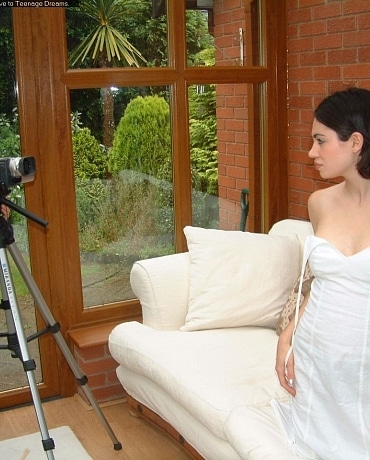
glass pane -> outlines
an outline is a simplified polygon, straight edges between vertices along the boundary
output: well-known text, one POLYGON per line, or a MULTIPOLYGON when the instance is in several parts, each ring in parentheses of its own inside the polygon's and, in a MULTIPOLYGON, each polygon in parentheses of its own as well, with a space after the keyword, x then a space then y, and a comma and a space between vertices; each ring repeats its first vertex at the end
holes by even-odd
MULTIPOLYGON (((20 156, 21 151, 18 124, 18 118, 14 53, 11 8, 2 7, 0 18, 0 105, 1 109, 0 118, 0 161, 4 162, 4 158, 20 156)), ((12 357, 8 345, 8 333, 14 331, 14 320, 4 310, 0 310, 0 332, 5 335, 0 338, 0 367, 1 371, 0 386, 0 391, 10 390, 28 385, 28 381, 20 360, 12 357)), ((18 301, 20 321, 22 321, 26 336, 29 337, 37 331, 35 309, 33 300, 27 289, 23 280, 9 254, 9 267, 13 276, 14 288, 18 301)), ((10 221, 13 227, 16 243, 25 261, 29 267, 28 235, 26 218, 12 210, 10 221)), ((38 339, 29 342, 29 349, 30 357, 35 360, 37 368, 35 374, 37 383, 43 382, 38 339)), ((10 193, 6 195, 7 199, 24 208, 25 204, 23 186, 10 187, 10 193)))
POLYGON ((260 6, 261 0, 241 0, 227 3, 222 0, 194 0, 186 2, 187 8, 186 14, 187 28, 187 57, 189 66, 204 66, 217 65, 240 66, 253 66, 262 65, 260 54, 260 6))
POLYGON ((255 211, 260 197, 251 196, 250 190, 255 188, 254 184, 259 180, 259 171, 260 145, 258 129, 259 123, 258 97, 256 97, 253 85, 247 84, 218 84, 216 85, 196 85, 189 87, 190 132, 193 196, 193 224, 201 227, 243 231, 254 228, 255 215, 249 212, 249 207, 255 211))
MULTIPOLYGON (((9 267, 11 271, 21 319, 26 337, 29 337, 37 331, 34 301, 26 286, 22 277, 9 254, 9 267)), ((10 390, 28 385, 28 380, 20 360, 13 357, 13 353, 9 350, 1 350, 0 359, 1 374, 0 385, 0 391, 10 390)), ((22 256, 28 267, 30 267, 27 226, 26 219, 13 211, 11 219, 17 246, 22 256)), ((38 339, 28 342, 29 353, 30 357, 36 361, 36 369, 35 374, 37 383, 42 383, 42 369, 41 365, 38 339)), ((1 318, 0 325, 1 332, 6 334, 14 331, 15 323, 10 311, 1 318)), ((8 198, 20 205, 23 200, 23 192, 17 189, 17 199, 11 199, 15 197, 11 194, 8 198)), ((6 337, 2 337, 1 344, 5 349, 8 345, 8 341, 6 337)))
POLYGON ((173 194, 169 88, 140 87, 136 88, 115 88, 71 91, 72 129, 81 262, 83 284, 84 306, 91 307, 135 298, 130 288, 129 277, 133 262, 140 259, 174 253, 173 194), (113 128, 111 143, 103 141, 110 137, 104 132, 113 128), (104 113, 107 106, 112 111, 111 115, 104 113))
POLYGON ((69 56, 69 64, 70 68, 115 67, 153 67, 168 66, 167 18, 164 3, 146 0, 140 2, 125 0, 111 7, 106 11, 102 13, 102 1, 81 0, 79 7, 68 8, 66 12, 67 22, 67 32, 69 56), (105 42, 102 38, 108 28, 116 32, 114 36, 116 51, 112 51, 111 44, 107 37, 105 42), (101 39, 104 43, 103 49, 99 49, 101 39))
POLYGON ((211 66, 215 65, 215 43, 213 33, 214 28, 212 23, 213 19, 212 10, 187 9, 186 14, 186 34, 187 56, 187 66, 211 66))

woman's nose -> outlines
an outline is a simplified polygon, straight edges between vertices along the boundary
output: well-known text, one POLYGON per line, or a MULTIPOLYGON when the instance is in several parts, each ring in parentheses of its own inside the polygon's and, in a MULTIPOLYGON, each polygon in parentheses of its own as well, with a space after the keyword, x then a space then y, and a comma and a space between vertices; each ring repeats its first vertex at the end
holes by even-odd
POLYGON ((311 148, 308 153, 309 158, 315 158, 317 155, 317 151, 315 147, 315 143, 313 143, 311 148))

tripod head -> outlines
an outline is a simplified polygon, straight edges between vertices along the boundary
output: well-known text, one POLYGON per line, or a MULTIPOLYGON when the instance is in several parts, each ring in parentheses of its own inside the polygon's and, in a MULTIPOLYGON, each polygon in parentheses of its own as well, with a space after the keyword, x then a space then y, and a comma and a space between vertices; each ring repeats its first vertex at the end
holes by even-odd
MULTIPOLYGON (((0 158, 0 205, 3 204, 8 207, 39 224, 45 227, 49 224, 43 219, 42 219, 5 198, 9 195, 12 186, 33 181, 36 170, 35 158, 31 156, 27 157, 0 158)), ((4 216, 0 214, 0 249, 14 242, 12 225, 4 216)))

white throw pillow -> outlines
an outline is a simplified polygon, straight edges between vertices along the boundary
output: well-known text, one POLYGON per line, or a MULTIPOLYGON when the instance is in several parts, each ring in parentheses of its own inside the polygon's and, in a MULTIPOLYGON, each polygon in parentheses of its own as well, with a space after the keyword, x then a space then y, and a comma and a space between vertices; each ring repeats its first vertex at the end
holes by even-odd
POLYGON ((180 330, 189 331, 205 329, 245 326, 260 326, 275 328, 280 314, 299 273, 300 258, 299 243, 296 237, 234 231, 224 231, 187 226, 184 230, 188 245, 190 260, 190 270, 189 305, 185 323, 180 330))

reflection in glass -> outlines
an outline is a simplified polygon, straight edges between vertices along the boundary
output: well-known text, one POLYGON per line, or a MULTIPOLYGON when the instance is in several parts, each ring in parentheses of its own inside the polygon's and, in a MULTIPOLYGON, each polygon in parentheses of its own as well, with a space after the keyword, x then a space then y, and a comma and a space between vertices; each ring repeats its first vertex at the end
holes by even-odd
POLYGON ((173 253, 174 245, 172 162, 169 95, 169 88, 113 88, 115 129, 112 146, 108 147, 102 144, 103 135, 101 126, 96 125, 100 112, 99 102, 91 105, 96 108, 90 114, 79 112, 79 101, 99 99, 101 95, 100 90, 76 90, 71 92, 71 100, 74 111, 72 117, 72 134, 81 262, 83 284, 84 306, 91 307, 134 298, 129 281, 129 276, 132 265, 136 260, 173 253))

